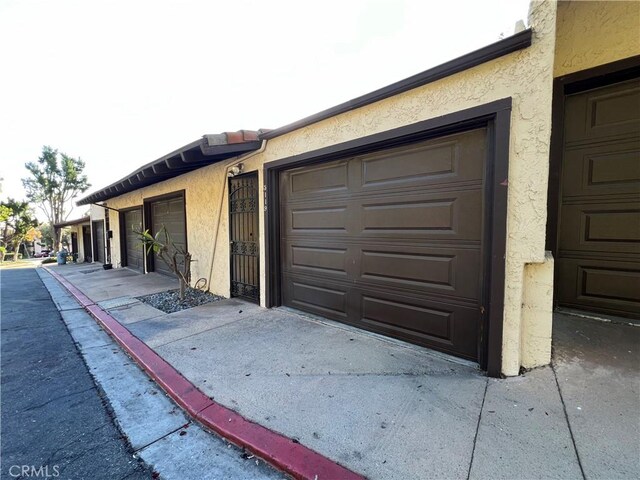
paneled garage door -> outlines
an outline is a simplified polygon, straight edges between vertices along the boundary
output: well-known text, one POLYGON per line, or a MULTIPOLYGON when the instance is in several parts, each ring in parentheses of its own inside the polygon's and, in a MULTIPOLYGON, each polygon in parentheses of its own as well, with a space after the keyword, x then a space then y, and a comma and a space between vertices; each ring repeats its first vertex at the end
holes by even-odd
POLYGON ((137 233, 134 233, 142 231, 142 209, 139 208, 123 212, 123 221, 124 233, 123 237, 126 262, 127 267, 140 272, 144 272, 144 249, 137 233))
MULTIPOLYGON (((176 197, 154 201, 150 203, 151 231, 154 235, 165 227, 172 242, 181 247, 186 248, 186 227, 184 197, 181 195, 176 197)), ((154 253, 154 271, 172 276, 174 275, 166 264, 154 253)), ((164 242, 164 234, 159 238, 164 242)))
POLYGON ((280 192, 282 301, 285 305, 477 361, 480 321, 480 300, 482 295, 484 174, 487 132, 484 128, 376 153, 287 170, 280 174, 280 192))
POLYGON ((559 250, 556 263, 558 304, 566 307, 626 316, 636 319, 640 319, 640 79, 625 82, 568 96, 565 105, 564 147, 559 234, 559 250))

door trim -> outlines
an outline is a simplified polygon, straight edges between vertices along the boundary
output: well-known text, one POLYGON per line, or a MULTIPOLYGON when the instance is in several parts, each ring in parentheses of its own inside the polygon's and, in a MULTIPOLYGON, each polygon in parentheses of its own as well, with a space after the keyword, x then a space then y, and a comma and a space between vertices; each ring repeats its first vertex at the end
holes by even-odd
MULTIPOLYGON (((547 207, 546 241, 545 249, 550 251, 556 259, 559 245, 559 228, 561 201, 562 166, 564 153, 564 123, 565 101, 567 95, 581 92, 618 83, 640 77, 640 55, 555 78, 553 82, 552 115, 552 128, 550 142, 550 150, 547 207)), ((558 262, 554 262, 553 309, 557 307, 558 297, 557 293, 558 285, 555 281, 557 277, 558 262)))
MULTIPOLYGON (((143 228, 153 234, 151 226, 152 222, 151 207, 152 203, 173 198, 182 198, 183 202, 185 233, 185 248, 188 252, 188 230, 186 208, 186 191, 183 189, 176 191, 151 197, 143 198, 143 213, 143 228)), ((145 254, 145 273, 155 272, 155 268, 154 255, 152 251, 145 254)))
POLYGON ((266 266, 265 285, 267 308, 281 305, 279 175, 281 171, 295 167, 326 162, 347 156, 362 154, 482 127, 487 127, 488 144, 487 149, 485 197, 485 218, 483 262, 483 290, 481 298, 483 309, 479 331, 479 364, 492 376, 497 377, 501 375, 506 242, 507 188, 509 152, 510 122, 512 99, 509 97, 476 107, 312 151, 268 163, 263 166, 266 190, 264 228, 267 233, 265 237, 266 266))

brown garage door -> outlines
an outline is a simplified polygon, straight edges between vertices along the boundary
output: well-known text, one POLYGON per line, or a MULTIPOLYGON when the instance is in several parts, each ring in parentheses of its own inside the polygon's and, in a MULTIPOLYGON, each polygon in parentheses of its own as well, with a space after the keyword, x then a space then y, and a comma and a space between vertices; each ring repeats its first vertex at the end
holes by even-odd
POLYGON ((94 261, 104 263, 105 259, 105 246, 104 227, 104 223, 103 219, 98 221, 93 221, 93 245, 94 261))
MULTIPOLYGON (((186 228, 184 198, 183 195, 171 198, 155 201, 150 204, 151 226, 151 231, 154 235, 164 227, 166 228, 172 242, 178 246, 186 249, 186 228)), ((154 270, 159 273, 173 276, 174 275, 166 264, 154 253, 154 270)), ((164 234, 159 238, 164 242, 164 234)))
POLYGON ((123 223, 124 233, 122 237, 124 241, 123 249, 124 251, 125 266, 132 269, 140 272, 144 272, 144 249, 138 236, 135 232, 142 232, 142 209, 136 209, 123 212, 123 223))
POLYGON ((558 304, 569 307, 635 317, 640 316, 640 80, 631 81, 568 96, 565 105, 564 148, 557 271, 558 304))
POLYGON ((370 330, 431 347, 474 360, 478 358, 482 263, 483 181, 486 152, 486 129, 472 131, 372 154, 284 171, 280 176, 281 216, 282 300, 283 304, 370 330))

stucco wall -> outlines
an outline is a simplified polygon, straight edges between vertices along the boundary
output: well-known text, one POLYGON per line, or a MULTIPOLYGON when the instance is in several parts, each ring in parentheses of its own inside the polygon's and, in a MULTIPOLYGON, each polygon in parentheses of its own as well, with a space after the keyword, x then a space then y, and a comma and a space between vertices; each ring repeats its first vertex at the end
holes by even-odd
MULTIPOLYGON (((84 262, 85 254, 84 250, 82 224, 78 224, 80 225, 75 225, 71 227, 71 232, 77 233, 78 252, 74 252, 78 254, 77 260, 79 264, 84 262)), ((91 254, 91 252, 88 253, 91 254)), ((89 224, 84 224, 87 225, 89 224)))
MULTIPOLYGON (((517 375, 520 366, 531 367, 547 363, 550 357, 552 312, 553 259, 545 253, 546 200, 551 119, 552 78, 640 53, 640 2, 571 2, 533 1, 530 9, 529 24, 535 32, 531 47, 397 96, 322 121, 268 141, 265 150, 242 160, 245 172, 258 170, 260 191, 264 184, 261 166, 265 163, 454 112, 507 97, 513 98, 512 123, 510 142, 506 274, 502 370, 505 375, 517 375)), ((194 256, 192 275, 194 282, 203 277, 210 282, 210 290, 217 294, 229 296, 229 241, 226 167, 238 159, 201 169, 109 200, 106 205, 116 209, 142 205, 143 199, 179 190, 186 190, 187 238, 189 249, 194 256), (217 230, 215 256, 213 248, 217 230)), ((119 224, 116 212, 109 211, 110 223, 114 233, 112 241, 112 264, 120 266, 119 224)), ((261 195, 260 221, 261 235, 261 299, 265 298, 265 260, 264 203, 261 195)))
MULTIPOLYGON (((188 250, 193 254, 192 279, 194 284, 199 278, 211 279, 210 290, 217 295, 230 296, 229 273, 229 255, 228 204, 226 190, 227 179, 225 166, 233 160, 203 168, 157 184, 108 200, 105 204, 111 208, 120 209, 143 205, 143 199, 177 191, 185 190, 185 205, 187 220, 187 240, 188 250), (214 257, 213 249, 219 211, 221 215, 214 257)), ((121 255, 118 213, 109 209, 110 223, 113 232, 112 245, 112 262, 115 267, 121 267, 121 255)), ((253 171, 258 167, 254 164, 253 171)))
POLYGON ((551 252, 546 252, 544 263, 532 264, 525 265, 523 281, 524 285, 522 306, 521 349, 521 367, 532 368, 549 363, 551 359, 552 329, 552 323, 549 319, 553 316, 553 284, 554 262, 551 252))
POLYGON ((554 76, 560 76, 601 65, 640 54, 640 1, 563 1, 558 4, 557 23, 556 57, 554 67, 554 76))
MULTIPOLYGON (((555 41, 556 7, 555 2, 531 2, 529 25, 534 29, 534 39, 531 47, 408 92, 326 120, 269 141, 261 160, 266 162, 439 116, 507 97, 513 98, 509 175, 508 226, 503 344, 503 374, 517 376, 521 363, 522 298, 526 282, 524 272, 527 263, 541 263, 545 261, 546 193, 547 189, 553 64, 555 41)), ((541 269, 531 276, 536 281, 553 283, 552 272, 548 269, 541 269)), ((529 299, 533 309, 537 301, 546 306, 547 298, 536 298, 532 295, 529 299)), ((551 324, 551 314, 538 320, 551 324)))
MULTIPOLYGON (((408 92, 317 123, 269 141, 264 151, 244 161, 246 172, 260 168, 259 182, 262 190, 263 182, 261 167, 264 163, 436 117, 507 97, 513 98, 509 175, 508 226, 502 372, 507 375, 517 375, 521 363, 522 351, 523 295, 529 283, 533 286, 553 283, 552 268, 530 269, 525 276, 525 265, 545 262, 545 228, 553 65, 555 42, 556 6, 554 2, 532 2, 529 23, 534 28, 534 39, 531 47, 408 92)), ((220 195, 226 180, 224 165, 214 165, 110 200, 106 203, 112 208, 124 208, 142 204, 142 198, 185 189, 189 248, 194 255, 193 280, 209 276, 209 268, 213 270, 211 292, 229 296, 229 252, 226 195, 220 195), (211 268, 212 247, 218 208, 222 200, 222 213, 215 258, 211 268)), ((528 307, 537 312, 537 322, 551 326, 551 317, 547 310, 548 298, 535 287, 527 296, 528 307)), ((120 261, 117 213, 109 212, 114 237, 112 243, 112 261, 117 267, 120 261)), ((261 255, 261 287, 264 300, 265 256, 261 255)), ((260 226, 264 228, 264 211, 261 197, 260 226)), ((265 234, 261 232, 261 253, 265 251, 265 234)))

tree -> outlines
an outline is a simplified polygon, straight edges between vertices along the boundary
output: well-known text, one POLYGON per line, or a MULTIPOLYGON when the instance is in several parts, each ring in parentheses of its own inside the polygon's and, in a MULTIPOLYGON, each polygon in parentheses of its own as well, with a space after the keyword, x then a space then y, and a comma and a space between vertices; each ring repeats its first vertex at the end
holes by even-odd
POLYGON ((171 270, 178 277, 179 283, 179 297, 180 301, 184 300, 186 291, 189 286, 191 278, 191 269, 192 255, 182 247, 176 244, 172 241, 166 228, 164 226, 156 233, 155 237, 147 230, 141 232, 135 231, 145 248, 148 255, 152 250, 171 270))
POLYGON ((17 261, 20 245, 25 241, 33 241, 38 237, 39 233, 36 229, 38 222, 35 218, 28 202, 17 201, 9 198, 8 200, 0 204, 0 211, 5 218, 3 228, 3 240, 7 246, 12 247, 14 255, 14 261, 17 261))
POLYGON ((60 239, 60 232, 52 226, 65 221, 71 212, 71 208, 67 208, 70 201, 77 195, 86 191, 90 186, 86 175, 82 173, 86 165, 80 158, 75 159, 48 146, 44 146, 41 155, 36 162, 27 162, 25 166, 33 178, 23 178, 22 183, 26 190, 28 199, 38 205, 51 225, 54 249, 59 249, 60 239))
POLYGON ((2 224, 2 236, 1 240, 6 246, 6 238, 8 234, 8 230, 9 226, 7 221, 12 214, 12 209, 7 206, 3 202, 0 206, 0 224, 2 224))

